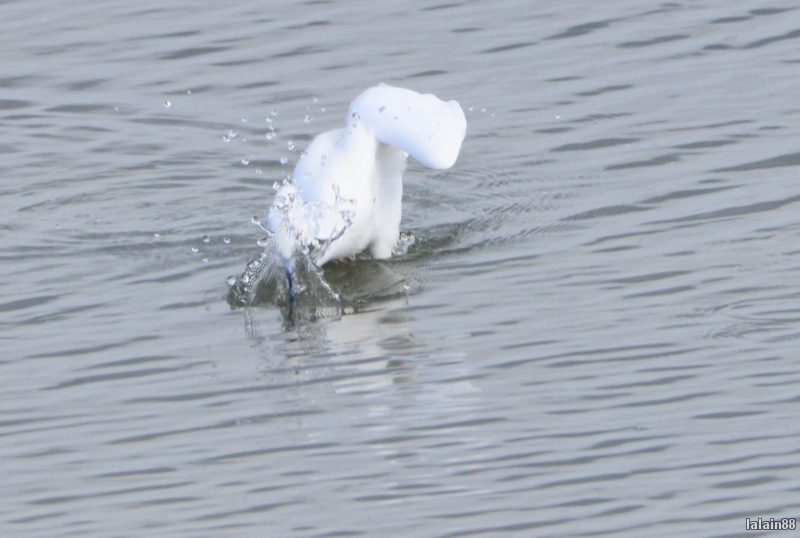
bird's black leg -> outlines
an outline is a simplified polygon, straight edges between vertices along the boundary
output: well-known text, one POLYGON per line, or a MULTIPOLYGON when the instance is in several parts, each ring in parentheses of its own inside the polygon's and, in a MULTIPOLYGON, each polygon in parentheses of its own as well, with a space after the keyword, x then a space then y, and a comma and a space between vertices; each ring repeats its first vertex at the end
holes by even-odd
POLYGON ((285 273, 287 278, 288 284, 288 289, 290 310, 292 310, 295 305, 296 301, 296 296, 293 275, 289 268, 285 268, 285 273))

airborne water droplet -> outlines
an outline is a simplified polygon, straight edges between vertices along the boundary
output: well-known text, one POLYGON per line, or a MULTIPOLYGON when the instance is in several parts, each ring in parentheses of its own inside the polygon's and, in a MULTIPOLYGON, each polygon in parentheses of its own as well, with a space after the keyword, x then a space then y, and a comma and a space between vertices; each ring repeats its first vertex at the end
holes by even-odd
POLYGON ((281 157, 280 160, 281 165, 285 165, 288 164, 289 160, 287 157, 281 157))
POLYGON ((196 247, 192 247, 191 250, 194 253, 198 253, 199 251, 200 250, 196 247))
POLYGON ((251 223, 257 225, 261 224, 260 223, 260 220, 258 216, 253 216, 251 219, 251 223))
POLYGON ((381 106, 378 111, 379 113, 383 113, 386 109, 386 107, 385 106, 381 106))
POLYGON ((275 135, 271 132, 269 132, 266 134, 266 138, 269 140, 271 140, 273 139, 275 135))
POLYGON ((171 103, 170 101, 166 101, 164 104, 164 105, 166 108, 170 108, 171 107, 171 103))
POLYGON ((289 151, 293 151, 294 149, 294 144, 292 140, 289 140, 287 144, 287 147, 289 151))
POLYGON ((247 123, 248 119, 247 121, 247 117, 242 117, 242 121, 243 123, 247 123))
POLYGON ((210 237, 208 235, 204 235, 202 239, 204 243, 209 243, 210 241, 210 237))
POLYGON ((271 115, 274 116, 275 116, 279 113, 274 109, 271 110, 271 115))
POLYGON ((228 137, 231 138, 231 139, 236 137, 237 135, 236 131, 232 130, 230 130, 228 134, 228 137))
POLYGON ((241 164, 245 166, 249 165, 249 160, 245 159, 242 159, 241 162, 241 164))
POLYGON ((304 123, 310 123, 311 120, 308 115, 305 115, 304 118, 304 123))
POLYGON ((232 287, 233 286, 236 284, 236 278, 232 276, 227 277, 227 281, 228 285, 232 287))
POLYGON ((224 243, 226 244, 230 244, 231 241, 229 237, 225 237, 223 240, 224 243))

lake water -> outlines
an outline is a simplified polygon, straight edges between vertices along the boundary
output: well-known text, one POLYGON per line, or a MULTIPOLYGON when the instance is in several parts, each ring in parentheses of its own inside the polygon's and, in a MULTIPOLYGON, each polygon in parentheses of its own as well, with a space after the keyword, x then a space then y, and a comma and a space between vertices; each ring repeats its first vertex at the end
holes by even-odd
POLYGON ((800 5, 789 1, 565 2, 355 2, 108 2, 0 1, 0 466, 0 535, 9 537, 654 536, 767 536, 745 530, 745 518, 796 518, 800 508, 800 5), (363 90, 382 81, 461 102, 469 130, 456 166, 434 172, 411 160, 405 179, 403 227, 418 239, 407 255, 388 262, 351 261, 327 268, 325 278, 354 301, 346 308, 309 308, 295 320, 270 300, 231 307, 227 281, 261 253, 252 217, 267 214, 275 181, 286 177, 313 135, 342 124, 349 102, 363 90))

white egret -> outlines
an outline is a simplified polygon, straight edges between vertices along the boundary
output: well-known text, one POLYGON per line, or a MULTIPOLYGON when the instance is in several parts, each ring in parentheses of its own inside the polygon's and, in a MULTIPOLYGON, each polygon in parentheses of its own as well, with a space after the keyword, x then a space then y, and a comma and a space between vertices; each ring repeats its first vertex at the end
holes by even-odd
POLYGON ((422 95, 411 90, 381 84, 365 91, 350 104, 345 127, 320 134, 312 141, 294 169, 292 180, 280 186, 269 214, 267 230, 272 234, 272 243, 285 269, 292 298, 292 279, 298 250, 311 251, 314 262, 321 266, 329 261, 348 257, 368 250, 375 259, 389 258, 398 242, 402 208, 402 175, 409 154, 431 169, 448 169, 455 163, 466 132, 466 121, 463 111, 456 101, 443 102, 431 94, 422 95))

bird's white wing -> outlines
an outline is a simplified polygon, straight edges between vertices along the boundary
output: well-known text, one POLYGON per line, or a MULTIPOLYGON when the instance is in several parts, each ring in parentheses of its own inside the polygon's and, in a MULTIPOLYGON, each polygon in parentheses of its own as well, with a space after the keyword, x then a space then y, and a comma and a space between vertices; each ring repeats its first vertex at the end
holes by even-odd
POLYGON ((428 167, 436 169, 450 168, 456 161, 461 145, 466 133, 466 121, 463 111, 456 101, 443 102, 431 94, 420 94, 411 90, 381 84, 365 91, 352 102, 349 112, 348 123, 358 119, 369 129, 378 141, 398 148, 406 152, 428 167))

